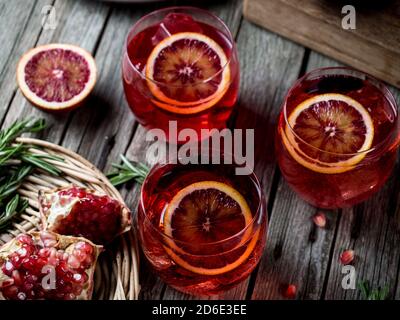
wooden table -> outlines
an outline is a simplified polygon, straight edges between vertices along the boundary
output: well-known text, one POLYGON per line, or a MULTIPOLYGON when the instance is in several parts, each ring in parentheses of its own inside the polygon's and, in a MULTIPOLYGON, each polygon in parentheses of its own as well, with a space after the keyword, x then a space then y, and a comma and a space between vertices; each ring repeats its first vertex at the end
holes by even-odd
MULTIPOLYGON (((237 41, 241 65, 241 87, 239 103, 231 123, 238 128, 256 128, 256 172, 262 182, 267 199, 270 219, 267 246, 263 259, 250 278, 233 290, 219 297, 235 299, 282 299, 281 288, 289 283, 297 285, 299 299, 361 299, 360 290, 343 290, 341 286, 343 276, 338 258, 344 249, 354 249, 356 256, 355 264, 358 280, 368 280, 373 287, 389 285, 391 298, 400 298, 399 276, 400 272, 400 165, 397 166, 390 180, 376 196, 354 208, 327 212, 328 227, 324 229, 316 228, 311 219, 317 210, 299 199, 288 187, 281 175, 274 159, 273 144, 273 132, 283 97, 295 80, 306 71, 319 67, 338 65, 338 63, 243 20, 241 0, 196 2, 220 16, 229 26, 237 41)), ((146 146, 143 128, 136 122, 125 101, 121 78, 120 63, 125 37, 129 29, 138 18, 156 8, 170 4, 164 2, 157 5, 116 5, 93 1, 57 0, 0 0, 0 125, 5 128, 15 120, 29 116, 45 117, 50 127, 38 137, 61 145, 77 152, 105 171, 109 170, 112 162, 118 162, 121 152, 131 160, 144 161, 146 146), (99 80, 86 106, 67 115, 51 115, 35 109, 26 101, 17 87, 15 79, 16 64, 20 56, 31 47, 52 42, 76 43, 92 52, 96 59, 99 71, 99 80), (53 5, 56 10, 57 28, 44 30, 41 25, 43 17, 42 9, 45 5, 53 5)), ((141 299, 188 299, 192 298, 166 286, 144 266, 141 276, 142 290, 141 299)), ((131 208, 137 208, 138 186, 133 184, 120 189, 131 208)), ((392 89, 399 103, 400 91, 392 89)))

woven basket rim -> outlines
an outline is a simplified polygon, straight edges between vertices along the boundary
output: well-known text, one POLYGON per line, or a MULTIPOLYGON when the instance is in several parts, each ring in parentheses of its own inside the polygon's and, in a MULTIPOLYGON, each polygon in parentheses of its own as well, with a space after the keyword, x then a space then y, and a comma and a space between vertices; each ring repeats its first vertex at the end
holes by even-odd
MULTIPOLYGON (((139 267, 138 242, 133 225, 131 230, 119 237, 120 241, 117 242, 114 250, 108 250, 103 262, 97 265, 95 276, 95 286, 101 288, 101 292, 100 299, 131 300, 136 300, 140 291, 139 278, 139 267)), ((39 139, 27 137, 18 137, 15 142, 40 147, 40 152, 51 153, 60 156, 64 155, 69 162, 62 162, 64 169, 68 169, 68 172, 74 171, 73 174, 81 172, 85 172, 82 179, 67 173, 58 177, 51 177, 51 181, 55 180, 62 181, 62 183, 67 184, 68 179, 79 180, 80 183, 91 186, 95 185, 97 190, 101 190, 120 201, 126 205, 124 200, 118 190, 114 187, 103 173, 92 163, 77 153, 59 145, 39 139), (83 179, 89 176, 88 180, 83 179), (86 173, 85 168, 88 169, 86 173)), ((29 213, 24 212, 19 219, 29 227, 25 228, 21 227, 21 221, 12 225, 17 227, 7 234, 12 237, 19 233, 37 229, 38 210, 35 206, 38 197, 34 197, 34 191, 22 188, 25 197, 29 199, 31 207, 29 213)), ((44 188, 44 185, 29 181, 26 186, 36 189, 44 188)))

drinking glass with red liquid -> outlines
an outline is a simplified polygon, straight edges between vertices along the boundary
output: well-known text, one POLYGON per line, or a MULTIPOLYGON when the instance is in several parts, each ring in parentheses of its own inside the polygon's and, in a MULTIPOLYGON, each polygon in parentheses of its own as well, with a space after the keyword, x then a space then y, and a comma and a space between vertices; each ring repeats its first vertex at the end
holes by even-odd
POLYGON ((201 129, 221 129, 226 127, 226 123, 237 99, 239 83, 239 68, 236 47, 232 36, 227 26, 218 17, 207 11, 190 7, 173 7, 156 11, 145 16, 136 23, 128 34, 122 65, 124 90, 128 103, 136 118, 146 129, 157 128, 162 129, 168 135, 169 121, 176 121, 178 132, 183 129, 188 128, 194 129, 199 134, 201 129))
POLYGON ((395 164, 399 140, 400 125, 396 103, 390 92, 382 83, 368 75, 349 68, 325 68, 312 71, 297 81, 286 96, 279 120, 276 142, 276 150, 278 161, 282 174, 293 189, 304 199, 315 206, 323 208, 339 208, 351 206, 366 199, 379 190, 388 178, 395 164))
POLYGON ((156 165, 150 172, 142 186, 138 215, 138 228, 143 252, 156 272, 167 284, 180 291, 196 295, 214 295, 233 287, 249 276, 259 262, 265 245, 266 237, 267 220, 265 200, 259 183, 254 173, 247 175, 236 175, 234 164, 221 164, 215 165, 167 163, 156 165))

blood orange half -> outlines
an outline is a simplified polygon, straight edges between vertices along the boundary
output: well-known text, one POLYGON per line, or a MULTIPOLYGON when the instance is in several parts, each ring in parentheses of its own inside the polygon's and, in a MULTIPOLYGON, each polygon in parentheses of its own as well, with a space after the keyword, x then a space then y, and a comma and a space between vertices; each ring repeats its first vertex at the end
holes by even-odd
POLYGON ((297 162, 311 170, 322 173, 331 174, 340 173, 351 170, 366 156, 365 152, 371 147, 374 136, 374 129, 373 122, 369 113, 360 103, 348 96, 334 93, 316 95, 306 100, 296 107, 288 117, 288 123, 282 135, 282 139, 288 151, 297 162))
POLYGON ((202 34, 193 32, 184 32, 174 34, 160 42, 153 50, 148 58, 146 66, 146 76, 148 80, 148 85, 150 90, 155 97, 152 102, 161 108, 174 113, 185 114, 191 114, 203 111, 215 105, 223 96, 229 87, 230 79, 230 69, 228 63, 228 59, 224 51, 219 44, 212 39, 202 34))
POLYGON ((94 59, 89 52, 77 46, 66 44, 48 44, 31 49, 23 55, 18 64, 17 71, 17 78, 18 84, 23 94, 31 103, 40 108, 49 111, 62 111, 70 110, 78 106, 87 97, 94 87, 96 80, 96 67, 94 59))
POLYGON ((163 222, 164 231, 168 238, 168 246, 164 246, 166 251, 176 263, 185 269, 198 274, 207 275, 216 275, 226 273, 240 266, 251 254, 258 240, 259 229, 254 232, 251 226, 253 217, 246 201, 239 192, 227 184, 215 181, 202 181, 190 185, 181 190, 175 195, 165 211, 163 222), (221 244, 226 240, 228 244, 221 244))

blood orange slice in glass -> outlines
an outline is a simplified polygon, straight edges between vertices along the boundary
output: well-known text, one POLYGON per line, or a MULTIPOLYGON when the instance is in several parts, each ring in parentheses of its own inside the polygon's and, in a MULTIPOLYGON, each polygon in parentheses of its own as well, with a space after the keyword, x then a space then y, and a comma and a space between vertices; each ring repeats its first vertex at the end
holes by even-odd
POLYGON ((215 181, 203 181, 189 185, 178 192, 173 198, 166 210, 163 219, 164 233, 168 236, 167 245, 163 247, 176 263, 185 269, 198 274, 209 275, 215 275, 228 272, 240 266, 252 253, 258 238, 258 230, 254 233, 251 226, 253 217, 247 202, 239 192, 232 187, 224 183, 215 181))
POLYGON ((221 99, 228 89, 230 81, 230 69, 228 63, 228 59, 224 51, 219 44, 212 39, 202 34, 193 32, 184 32, 171 35, 160 42, 153 50, 148 58, 146 66, 146 74, 149 88, 156 99, 151 100, 158 106, 170 112, 182 114, 191 114, 200 112, 213 106, 221 99))
POLYGON ((330 174, 341 173, 352 169, 366 156, 365 152, 371 147, 374 136, 374 129, 373 122, 369 113, 360 103, 348 96, 340 94, 330 93, 315 96, 306 100, 296 107, 288 117, 286 127, 282 137, 284 143, 291 156, 299 163, 311 170, 322 173, 330 174))
POLYGON ((88 95, 92 90, 96 81, 96 67, 94 59, 89 52, 77 46, 66 44, 48 44, 31 49, 23 55, 18 64, 17 71, 17 78, 18 84, 23 94, 31 103, 40 108, 50 111, 66 111, 78 106, 88 95))

